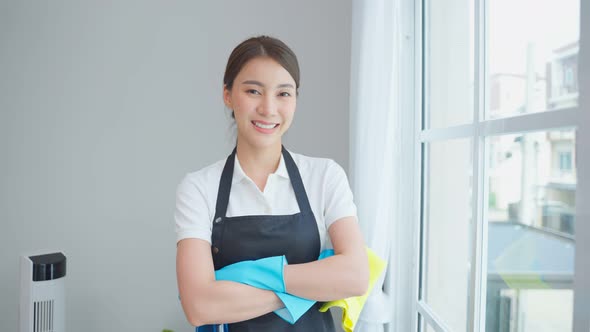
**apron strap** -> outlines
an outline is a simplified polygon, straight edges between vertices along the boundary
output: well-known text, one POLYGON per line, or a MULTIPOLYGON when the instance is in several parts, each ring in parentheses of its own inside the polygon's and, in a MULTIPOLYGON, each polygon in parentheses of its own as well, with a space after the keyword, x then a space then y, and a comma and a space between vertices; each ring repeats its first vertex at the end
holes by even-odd
POLYGON ((286 166, 297 201, 301 212, 305 212, 313 214, 300 173, 297 166, 289 152, 282 146, 282 152, 286 166))
POLYGON ((234 167, 236 151, 236 147, 228 157, 224 166, 220 180, 217 198, 216 203, 216 210, 214 220, 225 217, 227 209, 233 176, 234 167))

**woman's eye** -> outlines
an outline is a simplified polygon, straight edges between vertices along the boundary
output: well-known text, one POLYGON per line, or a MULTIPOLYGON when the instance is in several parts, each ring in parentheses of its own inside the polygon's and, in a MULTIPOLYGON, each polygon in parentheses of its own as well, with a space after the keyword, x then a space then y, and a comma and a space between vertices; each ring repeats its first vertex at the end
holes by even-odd
POLYGON ((279 94, 279 95, 283 97, 288 97, 292 95, 288 92, 283 92, 279 94))
POLYGON ((252 89, 245 91, 248 93, 260 95, 260 92, 256 90, 252 89))

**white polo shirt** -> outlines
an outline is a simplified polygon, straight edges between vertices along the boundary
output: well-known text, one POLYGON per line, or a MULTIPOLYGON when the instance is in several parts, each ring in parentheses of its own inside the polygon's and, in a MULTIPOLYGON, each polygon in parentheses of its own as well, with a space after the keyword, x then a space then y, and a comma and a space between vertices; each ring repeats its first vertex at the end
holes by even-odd
MULTIPOLYGON (((318 227, 322 249, 333 248, 327 232, 332 223, 344 217, 352 216, 356 218, 357 212, 346 174, 340 165, 331 159, 310 157, 290 152, 298 168, 318 227)), ((186 238, 199 238, 211 243, 212 223, 214 217, 220 177, 226 160, 223 159, 198 171, 187 174, 177 187, 175 217, 177 241, 186 238)), ((254 182, 245 174, 236 155, 231 189, 226 217, 250 215, 288 215, 300 212, 282 154, 277 171, 269 175, 264 191, 261 192, 254 182)))

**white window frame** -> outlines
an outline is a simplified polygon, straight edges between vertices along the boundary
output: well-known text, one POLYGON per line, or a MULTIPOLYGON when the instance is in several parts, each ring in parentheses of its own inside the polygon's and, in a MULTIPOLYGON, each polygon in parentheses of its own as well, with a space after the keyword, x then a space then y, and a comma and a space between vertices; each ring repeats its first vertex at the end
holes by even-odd
POLYGON ((576 203, 576 243, 575 261, 574 290, 574 311, 573 332, 590 332, 590 260, 587 256, 590 252, 590 150, 588 146, 590 142, 590 2, 581 0, 580 11, 580 49, 578 66, 579 108, 579 120, 576 142, 577 146, 576 153, 577 182, 576 203))
POLYGON ((489 136, 564 128, 576 128, 576 166, 577 171, 576 206, 576 243, 574 287, 574 307, 573 332, 590 332, 590 260, 587 256, 590 252, 590 147, 590 67, 590 2, 580 0, 580 49, 578 67, 579 98, 577 107, 561 110, 527 114, 514 117, 482 121, 486 104, 484 96, 489 96, 479 78, 485 75, 485 45, 479 42, 485 37, 486 24, 484 7, 488 3, 484 0, 475 0, 475 58, 474 118, 472 124, 453 126, 448 128, 423 130, 423 70, 424 56, 423 25, 426 20, 423 16, 424 0, 402 0, 404 36, 404 45, 413 45, 402 50, 402 80, 405 84, 402 93, 402 108, 415 110, 413 119, 405 119, 404 123, 414 125, 414 147, 404 167, 411 168, 402 187, 413 193, 408 199, 413 210, 409 217, 414 221, 401 228, 411 241, 399 245, 413 258, 407 270, 412 272, 408 280, 400 282, 411 288, 411 292, 403 294, 402 300, 412 304, 404 308, 397 307, 395 315, 399 320, 389 325, 388 331, 418 331, 420 327, 418 321, 419 314, 436 332, 454 332, 423 302, 419 300, 420 282, 421 248, 425 244, 421 242, 423 170, 422 166, 425 162, 423 143, 459 138, 471 138, 473 151, 474 199, 472 216, 476 226, 471 232, 471 254, 474 258, 469 279, 469 290, 467 331, 485 332, 485 299, 486 285, 483 278, 486 274, 487 225, 483 201, 487 202, 486 166, 487 159, 484 154, 487 149, 485 138, 489 136))

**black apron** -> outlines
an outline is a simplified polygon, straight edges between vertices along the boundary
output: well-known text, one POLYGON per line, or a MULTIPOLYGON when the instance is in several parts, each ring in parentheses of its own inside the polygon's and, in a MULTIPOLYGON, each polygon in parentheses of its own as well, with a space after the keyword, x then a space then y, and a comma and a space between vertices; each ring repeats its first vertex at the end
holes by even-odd
MULTIPOLYGON (((292 215, 276 215, 242 216, 226 217, 226 213, 230 195, 236 152, 236 148, 227 159, 221 176, 212 231, 212 253, 215 271, 228 265, 245 260, 254 260, 267 257, 285 255, 289 264, 305 263, 317 260, 321 247, 316 220, 310 206, 298 168, 288 151, 282 146, 282 152, 285 163, 298 204, 300 212, 292 215)), ((321 303, 317 302, 294 324, 290 324, 272 312, 250 320, 229 324, 229 332, 262 332, 266 331, 311 332, 335 332, 334 323, 330 312, 322 313, 318 311, 321 303)))

